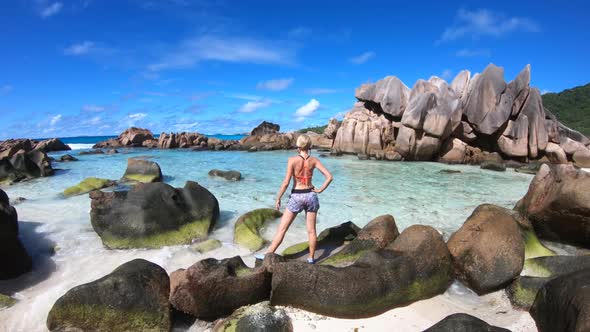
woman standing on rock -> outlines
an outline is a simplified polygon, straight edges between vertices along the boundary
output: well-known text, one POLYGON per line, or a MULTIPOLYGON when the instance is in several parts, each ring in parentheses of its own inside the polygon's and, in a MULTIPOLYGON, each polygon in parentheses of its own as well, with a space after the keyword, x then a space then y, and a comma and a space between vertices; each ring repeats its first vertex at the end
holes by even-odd
MULTIPOLYGON (((323 192, 329 185, 333 178, 331 174, 322 164, 319 159, 310 156, 311 138, 307 135, 300 135, 297 140, 298 155, 289 158, 288 162, 286 175, 282 183, 276 199, 275 207, 279 211, 281 204, 281 198, 289 186, 289 182, 293 179, 293 188, 279 227, 275 236, 271 244, 266 253, 274 253, 284 239, 285 234, 298 213, 304 210, 306 213, 306 222, 309 241, 309 256, 306 261, 311 264, 315 263, 314 257, 317 239, 316 230, 316 223, 317 213, 320 206, 317 194, 323 192), (325 181, 322 186, 318 189, 313 186, 311 181, 315 167, 325 176, 325 181)), ((255 257, 262 260, 265 255, 259 254, 255 257)))

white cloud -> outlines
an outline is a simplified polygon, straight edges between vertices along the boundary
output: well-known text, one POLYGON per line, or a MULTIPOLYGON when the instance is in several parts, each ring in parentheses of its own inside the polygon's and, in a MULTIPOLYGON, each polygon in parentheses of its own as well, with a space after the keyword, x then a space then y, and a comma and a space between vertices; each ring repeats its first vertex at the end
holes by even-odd
POLYGON ((0 86, 0 96, 8 95, 9 94, 13 91, 13 87, 10 85, 2 85, 4 86, 0 86))
POLYGON ((457 14, 455 24, 451 27, 447 27, 436 44, 456 40, 465 37, 470 37, 473 39, 477 39, 483 36, 499 37, 511 32, 518 31, 536 32, 540 30, 537 24, 529 18, 519 17, 510 17, 485 9, 481 9, 472 11, 460 9, 457 14))
POLYGON ((64 54, 67 55, 75 55, 73 56, 83 55, 87 54, 91 52, 95 46, 95 43, 90 41, 85 41, 80 43, 74 44, 68 47, 64 50, 64 54))
POLYGON ((52 118, 50 122, 50 126, 53 127, 61 120, 62 116, 63 115, 59 114, 53 117, 52 118))
POLYGON ((477 56, 487 57, 491 56, 491 54, 490 50, 486 49, 469 49, 465 49, 458 50, 455 55, 458 57, 479 57, 477 56))
POLYGON ((236 63, 265 64, 292 64, 294 61, 294 53, 292 49, 284 45, 274 42, 246 38, 234 37, 204 36, 201 37, 185 40, 178 48, 167 54, 159 61, 148 66, 148 70, 157 71, 169 69, 179 69, 192 67, 201 61, 218 61, 236 63))
POLYGON ((299 122, 303 121, 307 117, 313 114, 320 106, 320 105, 319 101, 315 99, 311 99, 308 103, 298 108, 295 113, 296 117, 296 121, 299 122))
POLYGON ((272 103, 272 101, 268 100, 264 100, 248 101, 238 109, 238 112, 245 113, 250 113, 258 110, 264 108, 269 107, 272 103))
POLYGON ((82 110, 86 112, 102 112, 106 109, 104 108, 106 107, 97 105, 92 104, 82 105, 82 110))
POLYGON ((542 95, 549 93, 554 93, 551 91, 546 89, 542 89, 544 90, 541 90, 540 94, 541 92, 541 96, 542 95))
POLYGON ((99 115, 88 120, 83 121, 83 124, 86 125, 90 125, 94 126, 98 125, 102 123, 102 119, 99 115))
POLYGON ((311 88, 309 89, 305 89, 305 93, 315 95, 329 94, 336 93, 340 92, 340 90, 328 88, 311 88))
POLYGON ((40 15, 42 18, 46 18, 50 17, 59 13, 63 7, 63 4, 60 2, 56 2, 51 4, 42 8, 41 7, 40 15))
POLYGON ((274 91, 281 91, 286 89, 293 83, 294 79, 292 78, 284 78, 282 79, 277 79, 259 82, 257 85, 258 89, 274 91))
POLYGON ((372 58, 375 57, 376 54, 374 52, 370 51, 366 52, 365 52, 357 56, 350 58, 349 61, 355 64, 362 64, 366 62, 372 58))
POLYGON ((148 115, 144 113, 137 113, 128 115, 128 116, 129 119, 137 121, 142 119, 146 117, 148 115))

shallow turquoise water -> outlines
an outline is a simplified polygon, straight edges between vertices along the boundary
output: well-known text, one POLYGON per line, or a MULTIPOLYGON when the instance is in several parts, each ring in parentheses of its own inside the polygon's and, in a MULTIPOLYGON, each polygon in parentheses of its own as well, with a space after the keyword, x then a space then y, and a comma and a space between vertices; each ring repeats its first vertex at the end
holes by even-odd
MULTIPOLYGON (((43 178, 5 188, 10 197, 26 197, 26 201, 16 206, 21 222, 22 236, 26 246, 35 258, 35 271, 15 281, 0 283, 0 292, 16 292, 14 296, 21 300, 15 307, 0 312, 0 330, 43 330, 47 313, 57 298, 76 285, 94 280, 110 272, 119 265, 131 259, 141 257, 161 265, 169 272, 186 267, 208 255, 219 259, 241 254, 249 265, 254 261, 250 252, 232 244, 233 224, 240 215, 255 208, 272 207, 276 193, 284 176, 286 160, 294 152, 194 152, 186 150, 152 150, 122 150, 120 154, 77 156, 81 161, 68 163, 55 163, 54 168, 61 168, 54 177, 43 178), (160 164, 167 183, 179 187, 189 180, 197 181, 212 192, 220 202, 221 218, 211 236, 221 240, 225 246, 208 254, 202 255, 194 252, 187 246, 176 246, 155 250, 106 250, 92 229, 89 218, 90 200, 87 195, 66 199, 61 196, 62 190, 90 176, 119 179, 125 171, 127 158, 143 156, 160 164), (206 174, 213 168, 239 170, 245 179, 239 182, 228 182, 219 178, 211 178, 206 174), (55 255, 50 255, 50 247, 57 247, 55 255)), ((361 161, 351 156, 320 158, 334 176, 334 182, 320 197, 321 207, 318 216, 318 231, 349 220, 361 227, 376 216, 388 213, 394 216, 400 231, 413 224, 433 225, 447 237, 463 223, 477 205, 484 203, 491 203, 511 208, 526 192, 532 176, 509 171, 502 173, 482 170, 478 167, 424 163, 361 161), (456 174, 439 173, 443 169, 461 170, 456 174)), ((304 216, 300 215, 293 225, 279 251, 289 245, 306 240, 304 216)), ((316 172, 313 184, 320 186, 323 180, 322 175, 316 172)), ((270 238, 276 227, 275 222, 263 233, 270 238)), ((285 207, 288 194, 282 199, 285 207)))

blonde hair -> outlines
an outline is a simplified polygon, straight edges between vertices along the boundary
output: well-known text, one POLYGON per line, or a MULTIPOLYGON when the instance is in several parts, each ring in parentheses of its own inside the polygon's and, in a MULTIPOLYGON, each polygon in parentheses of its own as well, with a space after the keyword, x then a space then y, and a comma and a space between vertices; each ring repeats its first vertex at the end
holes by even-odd
POLYGON ((311 138, 307 134, 303 134, 298 137, 296 143, 297 148, 301 149, 302 150, 309 150, 311 147, 311 138))

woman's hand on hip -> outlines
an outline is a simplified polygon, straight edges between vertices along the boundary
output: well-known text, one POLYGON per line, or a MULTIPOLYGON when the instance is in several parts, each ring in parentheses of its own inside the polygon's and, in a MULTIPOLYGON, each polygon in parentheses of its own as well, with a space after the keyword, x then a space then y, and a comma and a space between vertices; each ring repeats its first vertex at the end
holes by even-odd
POLYGON ((312 191, 319 194, 320 192, 321 194, 322 190, 315 188, 313 188, 312 191))

